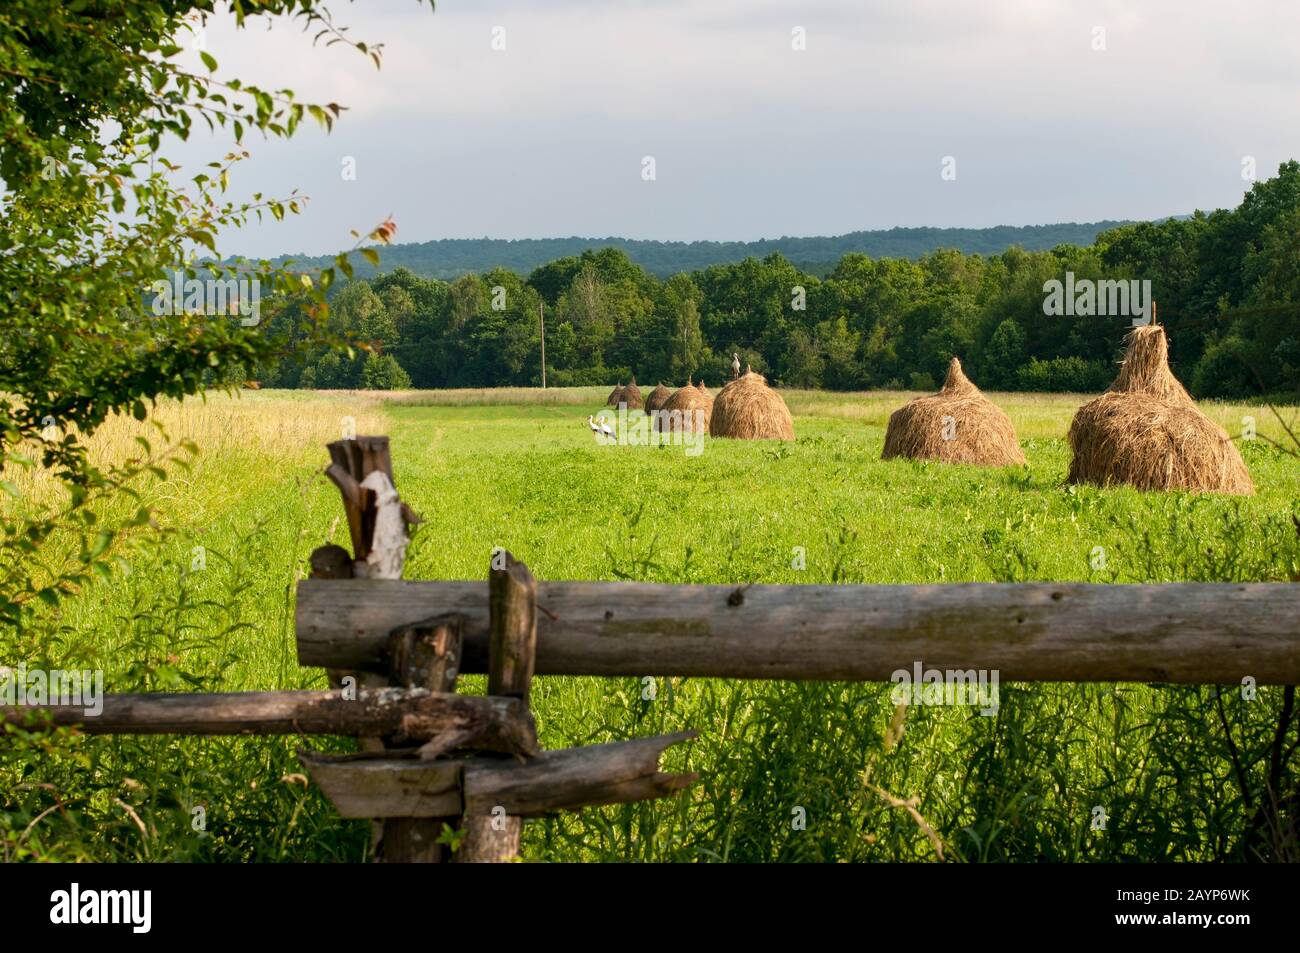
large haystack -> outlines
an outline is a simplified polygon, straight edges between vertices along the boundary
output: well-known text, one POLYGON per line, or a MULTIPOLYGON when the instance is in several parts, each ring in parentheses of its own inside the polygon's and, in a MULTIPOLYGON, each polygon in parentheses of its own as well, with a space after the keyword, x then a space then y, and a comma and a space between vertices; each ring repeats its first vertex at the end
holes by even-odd
POLYGON ((769 439, 794 440, 794 433, 792 417, 782 397, 768 386, 765 377, 748 370, 745 374, 725 385, 715 398, 710 424, 711 436, 745 439, 769 439))
POLYGON ((665 433, 682 432, 686 430, 708 434, 714 405, 714 398, 688 382, 689 383, 672 394, 659 409, 659 413, 654 419, 654 428, 665 433), (703 427, 697 424, 696 411, 703 411, 703 427))
POLYGON ((1247 495, 1255 493, 1253 483, 1239 452, 1224 429, 1201 413, 1169 368, 1167 339, 1162 326, 1149 325, 1136 328, 1128 335, 1126 356, 1116 380, 1104 394, 1082 406, 1076 414, 1068 435, 1073 455, 1068 479, 1070 483, 1128 484, 1144 490, 1183 490, 1247 495))
POLYGON ((647 414, 660 409, 673 393, 660 383, 646 397, 644 403, 644 409, 647 414))
POLYGON ((642 395, 636 383, 635 374, 630 379, 628 384, 622 390, 618 403, 626 403, 628 410, 643 408, 643 400, 642 395))
POLYGON ((606 406, 617 406, 622 397, 624 389, 622 383, 616 385, 609 395, 606 402, 606 406))
POLYGON ((944 462, 992 466, 1023 465, 1026 461, 1019 445, 1014 427, 1004 412, 985 397, 964 374, 959 360, 955 356, 950 362, 944 385, 938 393, 916 398, 891 414, 887 429, 882 458, 934 459, 944 462))

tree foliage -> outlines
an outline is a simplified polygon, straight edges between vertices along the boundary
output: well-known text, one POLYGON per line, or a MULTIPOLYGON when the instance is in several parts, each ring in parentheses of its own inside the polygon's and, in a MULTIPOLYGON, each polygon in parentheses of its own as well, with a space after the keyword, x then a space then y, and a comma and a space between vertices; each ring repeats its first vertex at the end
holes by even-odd
MULTIPOLYGON (((96 525, 89 499, 121 493, 141 471, 161 466, 161 456, 148 446, 120 467, 97 468, 87 459, 86 440, 110 415, 128 413, 143 420, 154 400, 197 393, 209 385, 240 381, 248 369, 283 357, 287 345, 261 328, 260 297, 292 294, 299 318, 293 332, 298 341, 317 336, 311 325, 326 314, 324 294, 336 275, 353 273, 347 253, 309 275, 284 262, 221 260, 217 237, 225 229, 301 211, 304 196, 236 195, 231 182, 251 136, 290 138, 305 120, 330 129, 343 107, 299 101, 291 90, 268 90, 221 74, 216 58, 198 48, 199 69, 188 66, 187 46, 217 8, 216 0, 7 0, 0 8, 0 180, 0 487, 16 497, 15 470, 42 466, 68 485, 66 507, 56 516, 19 512, 18 503, 2 512, 0 622, 14 622, 33 597, 50 603, 77 587, 110 551, 119 530, 96 525), (165 153, 200 125, 229 134, 230 150, 199 169, 180 168, 165 153), (81 552, 70 562, 41 563, 37 555, 59 525, 81 536, 81 552), (177 280, 199 290, 170 305, 159 292, 177 280)), ((227 5, 239 28, 280 18, 297 22, 326 44, 346 44, 379 65, 380 49, 348 37, 318 0, 233 0, 227 5)), ((395 227, 387 221, 357 241, 388 241, 395 227)), ((378 261, 373 248, 362 248, 366 260, 378 261)))
MULTIPOLYGON (((548 383, 607 385, 635 373, 642 382, 720 381, 730 376, 732 353, 784 385, 840 389, 932 386, 941 380, 950 357, 960 356, 979 385, 992 389, 1096 392, 1112 380, 1132 314, 1047 315, 1044 283, 1071 275, 1078 281, 1150 280, 1160 319, 1169 329, 1176 372, 1202 397, 1295 392, 1300 385, 1300 163, 1287 162, 1273 179, 1256 183, 1237 210, 1115 227, 1086 247, 1065 244, 1037 252, 1014 247, 989 257, 943 248, 914 260, 847 254, 820 276, 802 270, 778 253, 659 278, 613 246, 558 259, 535 269, 524 281, 503 267, 446 281, 423 278, 404 268, 354 284, 372 288, 380 307, 396 309, 383 345, 409 373, 415 387, 538 385, 541 374, 539 306, 546 308, 548 383)), ((268 372, 273 382, 289 387, 301 381, 288 366, 268 372)), ((308 378, 318 386, 361 386, 356 376, 328 383, 324 369, 308 378)), ((338 293, 335 314, 353 314, 344 304, 356 291, 338 293)), ((341 331, 366 333, 355 315, 341 331)), ((322 349, 314 360, 334 362, 322 349)))

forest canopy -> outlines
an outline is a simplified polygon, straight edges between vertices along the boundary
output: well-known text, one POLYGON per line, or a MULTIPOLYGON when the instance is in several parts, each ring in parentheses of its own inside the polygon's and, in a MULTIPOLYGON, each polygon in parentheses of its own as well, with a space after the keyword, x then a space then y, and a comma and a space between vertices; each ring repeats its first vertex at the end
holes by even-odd
MULTIPOLYGON (((635 374, 641 382, 719 381, 728 375, 733 353, 783 386, 833 389, 934 388, 950 358, 959 355, 980 387, 1008 390, 1093 392, 1108 386, 1131 318, 1128 314, 1047 315, 1043 306, 1047 282, 1147 281, 1171 340, 1175 371, 1201 398, 1294 393, 1300 388, 1300 163, 1291 160, 1273 178, 1255 183, 1236 209, 1111 227, 1087 245, 1063 244, 1035 252, 1016 246, 991 256, 941 248, 915 260, 848 253, 821 276, 801 269, 779 252, 659 277, 613 246, 558 258, 522 275, 504 266, 441 281, 401 268, 334 289, 329 320, 333 331, 369 343, 351 356, 323 346, 256 369, 265 387, 359 388, 536 386, 541 382, 541 309, 545 313, 547 381, 550 386, 610 384, 635 374)), ((293 335, 304 319, 298 303, 287 300, 270 320, 270 330, 293 335)))

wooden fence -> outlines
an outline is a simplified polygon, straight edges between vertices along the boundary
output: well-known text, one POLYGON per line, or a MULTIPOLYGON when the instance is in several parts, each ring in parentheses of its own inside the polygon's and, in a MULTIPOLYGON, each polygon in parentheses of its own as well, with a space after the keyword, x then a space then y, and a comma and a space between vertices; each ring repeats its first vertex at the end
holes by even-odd
POLYGON ((31 726, 35 718, 93 733, 324 734, 358 737, 358 752, 341 755, 299 752, 306 769, 343 816, 375 820, 376 859, 387 861, 506 861, 517 857, 522 820, 562 810, 672 795, 696 777, 659 771, 664 749, 694 736, 689 732, 558 751, 541 751, 528 701, 533 674, 717 677, 884 681, 919 662, 928 669, 997 671, 1000 680, 1300 683, 1300 586, 1293 584, 1180 584, 1156 585, 988 584, 897 586, 662 585, 634 583, 539 582, 506 551, 493 553, 486 586, 481 582, 402 582, 408 526, 419 520, 395 493, 387 437, 359 437, 331 444, 328 474, 342 492, 353 551, 327 545, 311 553, 312 576, 298 586, 296 630, 300 665, 327 669, 330 691, 108 696, 98 717, 74 707, 0 708, 0 721, 31 726), (454 693, 461 672, 488 674, 485 697, 454 693))

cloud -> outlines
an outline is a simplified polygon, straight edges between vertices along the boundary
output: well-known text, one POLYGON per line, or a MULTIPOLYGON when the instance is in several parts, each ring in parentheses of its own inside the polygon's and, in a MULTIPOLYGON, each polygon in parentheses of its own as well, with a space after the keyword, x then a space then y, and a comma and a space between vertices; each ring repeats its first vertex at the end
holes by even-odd
POLYGON ((440 0, 436 13, 414 3, 336 5, 336 17, 357 38, 385 43, 382 71, 348 48, 315 46, 294 28, 234 30, 228 20, 213 20, 206 38, 224 73, 350 107, 333 137, 307 130, 287 146, 264 146, 240 177, 250 190, 299 183, 319 197, 303 220, 239 236, 260 251, 328 251, 344 243, 347 230, 395 212, 405 240, 489 234, 502 237, 583 234, 685 239, 821 233, 900 224, 973 225, 1155 216, 1239 200, 1241 156, 1255 155, 1262 171, 1299 152, 1300 102, 1295 95, 1300 64, 1291 47, 1300 26, 1300 7, 1291 0, 1259 0, 1248 7, 1209 0, 1036 0, 911 0, 907 3, 747 0, 596 2, 592 0, 440 0), (959 161, 956 183, 939 179, 939 160, 949 154, 959 161), (359 160, 356 182, 337 181, 343 154, 359 160), (655 155, 658 180, 641 180, 640 160, 655 155), (806 50, 791 49, 794 27, 805 30, 806 50))

